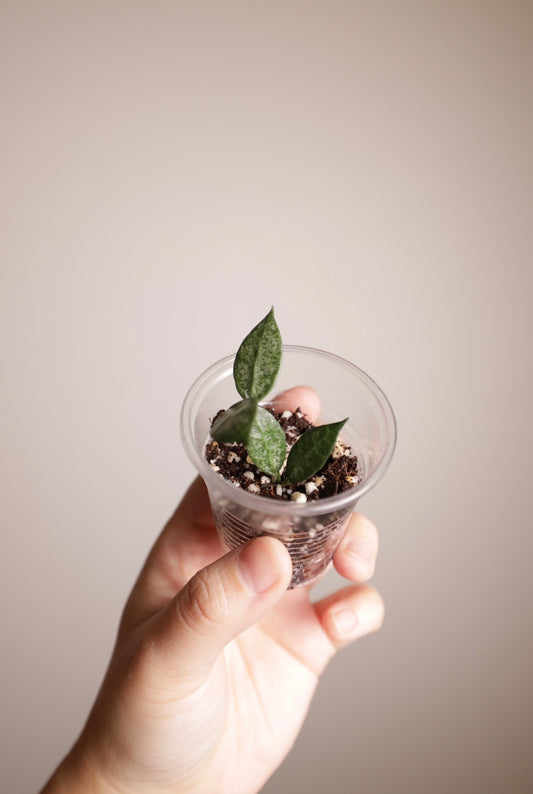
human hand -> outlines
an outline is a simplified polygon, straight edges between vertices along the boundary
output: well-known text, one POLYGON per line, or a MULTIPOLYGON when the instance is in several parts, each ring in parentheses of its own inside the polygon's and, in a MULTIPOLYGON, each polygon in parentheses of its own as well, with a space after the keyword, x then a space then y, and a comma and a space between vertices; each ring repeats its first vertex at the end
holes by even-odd
MULTIPOLYGON (((310 586, 287 592, 291 574, 290 557, 280 541, 263 536, 225 555, 212 520, 206 488, 197 478, 157 540, 126 604, 109 668, 95 704, 77 743, 41 794, 88 792, 122 794, 183 794, 250 794, 258 791, 288 753, 300 729, 320 675, 336 650, 380 627, 384 608, 378 592, 363 583, 373 574, 377 550, 377 532, 371 521, 354 513, 332 562, 339 573, 353 583, 313 605, 310 601, 310 586)), ((291 409, 294 396, 289 392, 277 399, 291 409)), ((312 393, 308 398, 308 415, 314 412, 312 393)))

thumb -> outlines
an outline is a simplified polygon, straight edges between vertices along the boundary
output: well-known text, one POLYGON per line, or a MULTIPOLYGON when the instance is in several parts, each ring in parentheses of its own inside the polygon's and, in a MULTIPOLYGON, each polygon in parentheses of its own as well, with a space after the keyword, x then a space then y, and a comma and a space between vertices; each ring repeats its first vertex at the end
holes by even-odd
POLYGON ((226 645, 235 637, 255 622, 281 598, 289 585, 292 569, 289 553, 279 541, 271 537, 262 536, 231 552, 197 573, 165 608, 157 627, 158 669, 162 665, 166 673, 174 678, 178 676, 186 685, 202 680, 226 645))

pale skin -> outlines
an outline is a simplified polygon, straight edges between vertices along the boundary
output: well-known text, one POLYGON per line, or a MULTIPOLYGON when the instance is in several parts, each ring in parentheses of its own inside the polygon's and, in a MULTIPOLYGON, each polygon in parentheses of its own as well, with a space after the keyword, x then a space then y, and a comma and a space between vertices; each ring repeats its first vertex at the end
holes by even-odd
MULTIPOLYGON (((376 590, 366 584, 374 572, 378 545, 377 531, 372 521, 354 512, 332 562, 338 572, 351 583, 317 603, 310 602, 310 587, 286 591, 291 577, 290 557, 280 541, 265 536, 229 553, 224 553, 213 525, 205 485, 197 478, 154 545, 125 606, 113 655, 98 697, 79 739, 40 794, 215 794, 252 794, 257 793, 289 752, 303 722, 321 673, 338 650, 382 626, 383 602, 376 590)), ((276 397, 277 407, 293 409, 299 406, 313 421, 320 411, 315 393, 306 387, 298 387, 276 397)))

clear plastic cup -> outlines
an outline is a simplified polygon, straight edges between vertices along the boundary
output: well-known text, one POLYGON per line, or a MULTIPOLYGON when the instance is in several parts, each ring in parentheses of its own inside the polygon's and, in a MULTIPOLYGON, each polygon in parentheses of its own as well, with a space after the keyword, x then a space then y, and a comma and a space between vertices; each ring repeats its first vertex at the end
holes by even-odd
POLYGON ((340 433, 342 439, 358 457, 360 482, 349 489, 337 495, 300 504, 252 494, 225 480, 211 468, 205 457, 205 447, 208 442, 211 421, 221 408, 227 408, 238 400, 233 378, 234 355, 222 359, 205 371, 194 383, 185 397, 181 415, 181 432, 184 449, 206 483, 218 533, 225 547, 232 549, 257 536, 268 535, 278 538, 290 552, 293 568, 290 588, 309 584, 325 571, 343 535, 346 524, 359 498, 376 484, 386 471, 394 451, 396 440, 396 422, 390 403, 381 389, 367 374, 351 363, 335 355, 316 349, 298 346, 284 346, 281 369, 274 390, 280 392, 295 386, 311 385, 319 395, 322 407, 318 425, 350 418, 340 433))

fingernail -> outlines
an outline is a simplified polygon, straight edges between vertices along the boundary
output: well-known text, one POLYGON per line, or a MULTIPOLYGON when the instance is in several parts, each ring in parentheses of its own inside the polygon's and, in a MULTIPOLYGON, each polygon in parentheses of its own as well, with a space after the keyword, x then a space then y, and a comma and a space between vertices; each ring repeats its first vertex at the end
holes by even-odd
POLYGON ((358 615, 353 611, 347 608, 342 608, 330 614, 337 639, 341 640, 346 639, 351 639, 359 627, 360 623, 358 615))
POLYGON ((361 566, 366 574, 373 572, 374 562, 375 555, 373 547, 365 540, 361 538, 351 538, 346 544, 344 548, 345 553, 361 566))
POLYGON ((269 543, 262 542, 262 539, 257 539, 245 547, 240 554, 238 560, 238 566, 241 577, 245 584, 252 593, 257 594, 263 593, 271 587, 277 580, 279 575, 277 561, 269 543))

